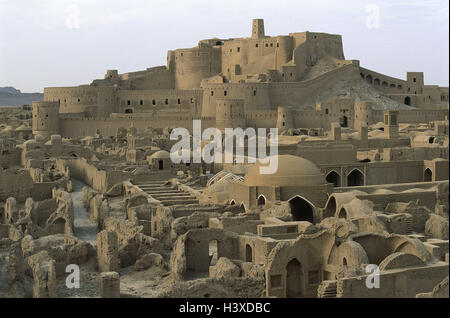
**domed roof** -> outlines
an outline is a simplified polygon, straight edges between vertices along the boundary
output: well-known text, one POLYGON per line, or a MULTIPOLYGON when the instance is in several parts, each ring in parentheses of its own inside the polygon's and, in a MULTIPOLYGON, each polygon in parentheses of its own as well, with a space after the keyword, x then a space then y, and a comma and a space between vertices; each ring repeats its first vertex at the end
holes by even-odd
POLYGON ((290 155, 278 155, 278 170, 273 174, 260 174, 260 167, 266 165, 262 165, 259 161, 249 169, 245 177, 244 184, 251 186, 313 186, 326 184, 325 177, 318 167, 312 162, 301 157, 290 155))
POLYGON ((161 150, 156 152, 149 158, 154 159, 169 159, 170 157, 170 156, 169 152, 168 152, 164 150, 161 150))

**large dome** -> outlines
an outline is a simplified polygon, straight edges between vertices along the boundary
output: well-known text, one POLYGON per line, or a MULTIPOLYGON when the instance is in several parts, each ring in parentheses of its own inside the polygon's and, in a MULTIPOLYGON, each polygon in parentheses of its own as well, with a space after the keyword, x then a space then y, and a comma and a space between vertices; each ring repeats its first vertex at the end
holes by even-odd
POLYGON ((273 174, 260 174, 260 169, 261 163, 258 162, 250 168, 245 176, 244 184, 251 186, 311 186, 322 185, 326 183, 324 175, 314 163, 301 157, 290 155, 278 155, 278 170, 273 174))

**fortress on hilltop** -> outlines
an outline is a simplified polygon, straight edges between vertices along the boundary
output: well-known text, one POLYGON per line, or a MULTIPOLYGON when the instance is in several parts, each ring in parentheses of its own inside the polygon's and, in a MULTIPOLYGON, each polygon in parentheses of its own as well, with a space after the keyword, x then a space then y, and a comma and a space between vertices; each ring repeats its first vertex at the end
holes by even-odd
POLYGON ((390 77, 361 67, 358 60, 345 60, 341 35, 309 32, 293 33, 282 36, 266 36, 263 19, 254 19, 250 38, 221 39, 217 38, 201 40, 196 47, 169 51, 167 55, 167 65, 150 68, 143 71, 119 74, 117 70, 108 70, 104 78, 94 80, 91 84, 74 87, 53 87, 44 89, 44 102, 33 102, 33 132, 47 137, 53 134, 60 134, 68 137, 93 135, 99 131, 104 135, 113 135, 119 127, 134 125, 137 129, 173 127, 184 127, 191 129, 193 119, 201 119, 205 128, 213 126, 222 129, 226 127, 277 127, 281 130, 293 128, 320 128, 329 129, 332 122, 340 122, 341 126, 357 128, 383 121, 383 113, 386 109, 399 111, 399 122, 408 123, 426 122, 444 119, 448 112, 449 88, 424 84, 424 75, 420 72, 408 72, 405 80, 390 77))

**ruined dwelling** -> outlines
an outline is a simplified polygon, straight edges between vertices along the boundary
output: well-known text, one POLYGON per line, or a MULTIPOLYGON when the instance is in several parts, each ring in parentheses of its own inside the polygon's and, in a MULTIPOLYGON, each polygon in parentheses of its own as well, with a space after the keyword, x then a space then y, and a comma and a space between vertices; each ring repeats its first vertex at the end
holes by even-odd
POLYGON ((449 231, 448 163, 449 155, 448 88, 425 84, 423 72, 408 72, 404 81, 361 67, 358 60, 345 60, 341 35, 307 32, 267 37, 263 20, 255 19, 249 38, 201 40, 195 48, 168 51, 167 65, 120 75, 117 70, 108 70, 104 78, 76 87, 45 88, 43 103, 0 111, 0 297, 103 297, 279 297, 283 298, 448 297, 449 231), (192 132, 193 120, 201 120, 203 128, 278 128, 278 169, 271 175, 261 174, 261 162, 251 163, 245 144, 243 162, 223 163, 173 162, 169 153, 175 141, 169 139, 172 128, 183 127, 192 132), (377 269, 381 288, 367 288, 368 266, 377 269), (80 287, 67 286, 68 268, 79 267, 80 287))

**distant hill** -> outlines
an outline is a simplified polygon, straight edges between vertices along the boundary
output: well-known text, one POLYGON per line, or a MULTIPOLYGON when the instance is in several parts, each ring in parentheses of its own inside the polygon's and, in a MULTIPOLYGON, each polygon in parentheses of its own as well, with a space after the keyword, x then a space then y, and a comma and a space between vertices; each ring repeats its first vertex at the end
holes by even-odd
POLYGON ((30 104, 34 101, 43 101, 43 94, 39 93, 23 93, 19 90, 12 87, 0 87, 0 106, 20 106, 26 104, 30 104))

